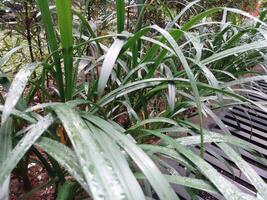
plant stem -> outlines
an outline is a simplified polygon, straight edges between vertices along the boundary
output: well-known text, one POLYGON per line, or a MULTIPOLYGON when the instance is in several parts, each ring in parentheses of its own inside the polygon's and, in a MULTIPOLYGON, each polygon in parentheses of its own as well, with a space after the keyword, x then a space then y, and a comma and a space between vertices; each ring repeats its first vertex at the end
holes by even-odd
POLYGON ((31 62, 35 62, 34 56, 33 53, 32 45, 31 30, 31 21, 29 17, 28 3, 26 2, 24 2, 25 12, 25 19, 26 35, 28 43, 29 49, 31 60, 31 62))

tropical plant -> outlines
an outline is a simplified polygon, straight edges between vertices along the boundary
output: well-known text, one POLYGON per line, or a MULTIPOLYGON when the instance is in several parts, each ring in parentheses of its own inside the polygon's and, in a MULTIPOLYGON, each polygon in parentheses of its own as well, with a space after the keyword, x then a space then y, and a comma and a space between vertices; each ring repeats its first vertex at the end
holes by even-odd
MULTIPOLYGON (((46 0, 36 0, 42 21, 42 29, 45 33, 45 41, 44 52, 49 52, 41 62, 33 62, 24 64, 16 75, 11 79, 2 73, 7 80, 3 86, 2 94, 0 140, 0 200, 8 199, 10 176, 15 169, 20 175, 24 175, 24 184, 28 183, 26 173, 30 155, 35 154, 49 175, 50 179, 46 186, 54 185, 58 199, 72 199, 82 188, 92 199, 151 199, 155 198, 175 200, 179 198, 172 188, 173 183, 183 186, 193 200, 200 190, 230 199, 267 199, 267 185, 248 163, 239 154, 236 149, 240 148, 254 155, 253 145, 231 135, 228 129, 213 112, 235 104, 252 104, 267 112, 265 105, 248 100, 237 88, 248 82, 267 79, 266 75, 252 69, 253 65, 261 63, 263 68, 267 44, 265 37, 265 12, 259 20, 240 10, 222 7, 208 9, 190 18, 181 24, 177 23, 181 17, 191 11, 198 2, 193 2, 186 5, 181 12, 163 27, 152 25, 143 26, 143 18, 146 2, 139 4, 136 18, 130 23, 135 24, 132 32, 128 32, 125 27, 126 16, 124 0, 115 1, 116 11, 108 23, 116 25, 116 31, 100 35, 91 27, 84 10, 77 10, 70 0, 55 0, 55 8, 46 0), (258 196, 251 196, 243 192, 203 159, 206 143, 216 143, 237 167, 245 174, 257 191, 258 196), (206 129, 204 122, 205 117, 211 117, 225 134, 212 132, 206 129), (186 176, 174 171, 165 158, 171 159, 187 171, 186 176), (249 18, 254 23, 244 24, 235 23, 238 15, 249 18), (221 12, 222 21, 211 21, 211 16, 221 12), (200 155, 190 149, 195 146, 200 147, 200 155), (198 123, 194 123, 189 119, 193 116, 198 116, 198 123), (171 133, 175 133, 175 137, 170 137, 171 133)), ((2 69, 12 57, 26 46, 17 46, 4 55, 0 61, 2 69)), ((260 162, 267 161, 263 158, 259 157, 260 162)))
POLYGON ((204 0, 203 3, 203 5, 209 7, 218 6, 222 6, 238 8, 246 9, 248 11, 254 11, 255 8, 258 2, 261 2, 258 0, 229 0, 218 0, 206 1, 204 0))

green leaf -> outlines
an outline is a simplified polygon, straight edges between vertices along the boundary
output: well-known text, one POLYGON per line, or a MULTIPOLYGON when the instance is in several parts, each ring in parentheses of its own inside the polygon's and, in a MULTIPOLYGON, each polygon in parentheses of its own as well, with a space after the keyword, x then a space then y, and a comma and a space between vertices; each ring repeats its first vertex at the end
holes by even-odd
POLYGON ((50 49, 51 50, 49 51, 54 53, 52 55, 55 63, 56 69, 56 80, 59 92, 61 96, 62 101, 63 100, 65 99, 64 94, 63 75, 61 68, 60 56, 58 50, 58 43, 52 21, 52 14, 49 9, 48 1, 44 0, 37 0, 37 3, 39 8, 41 12, 42 19, 44 24, 45 31, 47 36, 47 41, 50 49))
POLYGON ((145 152, 144 152, 129 138, 118 131, 113 125, 98 117, 90 115, 85 115, 84 117, 91 122, 96 125, 103 130, 117 143, 126 151, 149 181, 155 191, 161 199, 178 199, 177 195, 175 193, 155 164, 148 156, 145 152))
POLYGON ((197 0, 193 1, 187 4, 179 13, 170 23, 168 23, 165 29, 167 30, 173 27, 178 20, 191 8, 196 4, 199 3, 200 0, 197 0))
POLYGON ((117 22, 117 32, 120 33, 123 31, 124 31, 125 19, 125 0, 116 0, 116 6, 117 22))
POLYGON ((256 188, 259 194, 262 198, 263 199, 267 199, 267 186, 263 179, 262 179, 252 167, 252 166, 245 161, 243 159, 233 148, 226 144, 222 143, 217 145, 226 153, 226 154, 239 168, 248 178, 253 186, 256 188))
MULTIPOLYGON (((11 113, 11 115, 25 120, 31 123, 35 123, 36 121, 36 120, 27 114, 25 114, 25 113, 15 109, 13 109, 11 113)), ((0 105, 0 111, 3 111, 4 107, 3 105, 0 105)))
POLYGON ((152 145, 140 144, 139 146, 143 149, 150 154, 159 154, 167 156, 175 160, 192 171, 195 171, 195 169, 184 157, 174 150, 168 147, 159 146, 154 144, 152 145))
POLYGON ((182 145, 178 143, 173 139, 168 136, 154 131, 144 130, 143 131, 157 136, 161 138, 167 142, 174 148, 175 148, 177 152, 184 156, 193 163, 199 171, 209 179, 211 183, 215 186, 226 199, 233 200, 239 200, 244 199, 242 200, 253 199, 257 199, 242 192, 234 185, 229 181, 225 178, 218 172, 208 163, 189 149, 182 145))
POLYGON ((42 118, 35 124, 34 124, 24 137, 21 139, 12 151, 10 151, 7 157, 4 161, 0 163, 0 184, 2 184, 16 166, 20 160, 30 148, 34 143, 49 127, 54 121, 54 120, 51 114, 48 114, 48 115, 42 118))
POLYGON ((12 83, 8 92, 3 110, 2 117, 2 124, 5 122, 12 112, 12 111, 18 102, 22 94, 30 76, 36 68, 39 65, 36 63, 32 63, 24 66, 16 75, 12 83))
POLYGON ((64 64, 65 82, 65 96, 66 100, 68 100, 72 99, 73 89, 74 91, 74 85, 73 81, 76 79, 74 79, 73 64, 73 48, 72 27, 72 17, 71 0, 56 0, 56 4, 58 19, 58 23, 59 25, 61 42, 63 53, 64 64))
POLYGON ((69 181, 67 181, 63 184, 64 185, 60 187, 58 191, 56 200, 73 200, 75 196, 75 193, 77 189, 77 184, 75 182, 69 181))
POLYGON ((123 187, 118 180, 117 174, 114 173, 113 166, 107 159, 107 155, 103 154, 101 149, 99 145, 95 139, 95 135, 88 127, 79 115, 79 114, 72 109, 66 104, 62 104, 53 107, 60 120, 61 120, 66 131, 72 143, 74 150, 79 162, 80 166, 82 166, 82 171, 88 186, 89 186, 93 196, 96 200, 104 197, 108 199, 122 199, 127 194, 123 191, 123 187))
POLYGON ((2 57, 0 59, 0 68, 2 68, 14 53, 23 48, 25 46, 19 46, 17 47, 16 47, 12 49, 8 52, 2 57))
MULTIPOLYGON (((73 9, 73 13, 78 16, 84 26, 86 27, 92 38, 97 38, 96 34, 95 33, 90 25, 86 19, 82 14, 83 13, 78 12, 78 11, 73 9)), ((102 50, 101 46, 98 40, 95 41, 97 45, 99 50, 103 53, 102 50)))
MULTIPOLYGON (((224 10, 221 8, 213 8, 205 11, 194 16, 188 21, 184 24, 182 25, 181 30, 173 30, 170 32, 171 36, 175 39, 176 42, 183 34, 183 31, 187 31, 195 25, 204 18, 211 15, 215 13, 224 10)), ((158 50, 159 46, 155 45, 153 45, 146 54, 142 61, 142 62, 146 62, 155 59, 154 57, 158 50)), ((157 58, 156 58, 155 63, 157 64, 157 65, 161 63, 165 56, 167 52, 166 50, 163 50, 157 58)), ((162 42, 166 41, 165 40, 163 36, 160 40, 162 42)))
MULTIPOLYGON (((4 124, 0 127, 0 164, 4 163, 7 158, 8 160, 8 156, 10 152, 12 149, 12 138, 13 122, 11 118, 8 118, 4 124)), ((3 200, 1 199, 5 200, 9 198, 9 188, 10 176, 8 175, 1 181, 0 182, 0 199, 3 200)))
POLYGON ((86 183, 82 170, 76 155, 73 151, 73 150, 62 144, 54 140, 45 137, 41 137, 35 144, 40 147, 44 150, 51 156, 61 165, 73 176, 89 195, 91 193, 90 189, 86 183))
POLYGON ((266 48, 267 46, 267 41, 265 40, 261 41, 256 41, 249 44, 243 44, 239 46, 231 48, 221 52, 213 54, 213 55, 201 61, 202 64, 205 65, 212 63, 216 61, 227 57, 233 55, 240 53, 246 52, 252 50, 260 49, 262 48, 266 48))
POLYGON ((135 178, 124 155, 122 153, 118 145, 100 129, 94 126, 88 122, 87 124, 90 129, 95 133, 97 134, 97 135, 96 139, 101 146, 105 154, 109 155, 108 157, 110 161, 114 167, 114 171, 117 175, 118 173, 118 178, 122 184, 124 190, 129 198, 130 199, 138 199, 142 200, 146 199, 141 188, 139 184, 135 178))
POLYGON ((144 120, 140 122, 139 122, 133 126, 128 129, 128 131, 131 131, 147 124, 154 123, 164 123, 178 126, 178 123, 175 121, 171 119, 162 117, 155 117, 153 118, 144 120))
MULTIPOLYGON (((200 179, 185 177, 174 175, 164 175, 164 176, 168 181, 170 183, 192 188, 204 191, 211 193, 217 194, 218 196, 218 191, 213 185, 206 181, 200 179)), ((139 179, 145 179, 145 176, 141 174, 136 174, 136 177, 139 179)))
POLYGON ((107 83, 110 75, 112 71, 116 61, 123 46, 124 45, 124 41, 120 39, 116 39, 112 45, 109 49, 105 57, 101 70, 98 85, 98 95, 102 95, 106 86, 107 83))

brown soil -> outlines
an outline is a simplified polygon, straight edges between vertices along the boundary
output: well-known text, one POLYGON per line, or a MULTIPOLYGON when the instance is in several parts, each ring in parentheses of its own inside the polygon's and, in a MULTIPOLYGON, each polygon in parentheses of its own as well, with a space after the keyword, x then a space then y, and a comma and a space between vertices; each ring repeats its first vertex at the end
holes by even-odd
MULTIPOLYGON (((54 200, 54 191, 54 187, 50 185, 51 186, 45 187, 43 188, 38 191, 27 197, 26 198, 26 194, 29 194, 30 191, 25 191, 23 184, 22 178, 14 174, 13 173, 11 177, 10 188, 10 200, 23 200, 21 199, 30 200, 54 200)), ((48 182, 49 180, 48 174, 44 168, 35 162, 31 162, 28 166, 28 175, 32 188, 35 188, 44 184, 48 182)), ((33 159, 37 159, 36 157, 33 159)))

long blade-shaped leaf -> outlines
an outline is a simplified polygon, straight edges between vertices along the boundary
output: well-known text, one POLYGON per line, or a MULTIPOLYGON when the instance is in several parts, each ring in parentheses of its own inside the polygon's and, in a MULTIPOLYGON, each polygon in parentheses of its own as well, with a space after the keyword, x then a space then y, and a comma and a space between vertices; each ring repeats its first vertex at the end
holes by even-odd
POLYGON ((35 124, 32 127, 28 132, 19 142, 11 152, 9 152, 8 156, 5 160, 5 161, 0 163, 0 184, 2 184, 16 166, 20 160, 29 149, 34 143, 43 133, 43 132, 47 130, 54 120, 51 114, 48 115, 42 118, 35 124))
POLYGON ((61 96, 61 99, 64 100, 64 91, 63 78, 63 74, 61 68, 60 58, 58 50, 58 44, 52 21, 51 13, 49 9, 48 1, 41 0, 37 0, 37 3, 42 15, 41 15, 43 20, 44 26, 46 32, 48 44, 51 52, 53 52, 53 58, 55 63, 56 69, 56 80, 59 92, 61 96))
POLYGON ((173 147, 181 154, 184 156, 193 163, 194 163, 201 173, 205 175, 214 185, 221 193, 222 195, 226 197, 226 199, 233 200, 239 200, 244 199, 242 200, 253 199, 257 199, 242 192, 234 185, 229 181, 226 179, 218 172, 212 166, 189 149, 182 145, 178 143, 173 139, 168 136, 162 134, 155 131, 144 130, 144 131, 157 136, 163 139, 167 142, 173 147))
POLYGON ((94 199, 101 199, 105 198, 110 199, 117 199, 119 200, 124 198, 125 194, 122 188, 121 184, 116 176, 113 172, 113 166, 109 163, 105 157, 106 155, 101 150, 95 140, 94 135, 81 118, 78 113, 65 104, 52 107, 62 122, 71 141, 80 164, 86 181, 91 190, 94 199))
POLYGON ((22 48, 23 48, 23 46, 19 46, 14 48, 8 52, 2 57, 0 59, 0 68, 2 68, 2 66, 6 64, 6 63, 10 58, 13 54, 22 48))
POLYGON ((72 98, 72 94, 74 89, 74 85, 73 81, 75 80, 73 76, 74 76, 73 69, 73 48, 72 27, 72 17, 71 0, 56 0, 56 6, 57 10, 59 27, 60 31, 61 42, 63 50, 64 67, 65 79, 65 96, 66 100, 70 100, 72 98))
POLYGON ((90 189, 86 183, 83 174, 82 169, 77 158, 75 154, 71 149, 64 145, 58 142, 48 138, 43 137, 41 138, 36 143, 36 145, 42 148, 56 160, 78 181, 85 190, 86 191, 90 194, 90 189))
POLYGON ((198 110, 200 127, 201 137, 201 155, 203 158, 204 154, 204 151, 203 134, 202 128, 203 124, 202 115, 202 111, 199 92, 198 89, 194 75, 184 55, 182 51, 178 45, 175 40, 171 35, 170 33, 169 33, 165 30, 155 25, 150 27, 160 32, 163 36, 168 42, 175 52, 177 57, 178 57, 182 64, 190 81, 195 98, 198 110))
MULTIPOLYGON (((197 179, 193 178, 185 177, 174 175, 164 175, 167 180, 171 183, 180 185, 193 188, 196 189, 206 191, 210 193, 214 193, 218 194, 218 192, 216 188, 212 185, 206 181, 200 180, 202 179, 197 179)), ((141 174, 137 174, 136 177, 141 179, 145 179, 145 176, 141 174)))
POLYGON ((251 166, 246 162, 242 159, 242 158, 233 148, 226 144, 222 143, 217 145, 219 145, 219 146, 226 154, 242 171, 248 178, 256 189, 263 199, 267 199, 267 186, 265 182, 263 180, 251 166))
POLYGON ((253 42, 249 44, 243 44, 239 46, 231 48, 221 52, 214 54, 211 56, 201 61, 202 64, 205 65, 209 64, 223 58, 240 53, 246 52, 250 50, 254 50, 258 49, 265 48, 267 47, 267 41, 265 40, 261 41, 259 41, 253 42))
POLYGON ((83 116, 103 130, 121 146, 131 157, 138 166, 142 172, 146 177, 149 181, 152 186, 155 190, 155 191, 161 199, 174 199, 172 200, 178 199, 177 195, 174 192, 162 174, 154 163, 148 156, 146 153, 145 153, 130 139, 117 130, 113 125, 98 117, 93 116, 89 115, 83 116))
MULTIPOLYGON (((11 138, 12 134, 12 119, 10 118, 8 118, 6 122, 1 126, 0 131, 0 164, 2 164, 8 158, 8 154, 9 154, 12 148, 12 142, 11 138)), ((4 180, 3 178, 3 181, 0 181, 0 199, 3 200, 8 200, 9 192, 9 188, 10 176, 6 176, 4 180)))
POLYGON ((32 63, 24 66, 16 75, 12 83, 8 92, 3 110, 2 119, 2 124, 4 123, 11 113, 13 109, 19 101, 20 97, 21 96, 28 81, 28 79, 32 73, 36 68, 39 65, 36 63, 32 63))
POLYGON ((111 73, 117 59, 122 48, 124 44, 124 41, 120 39, 116 39, 112 45, 109 49, 105 57, 101 70, 98 85, 98 93, 99 95, 103 94, 105 88, 108 81, 108 79, 111 73))
POLYGON ((117 32, 120 33, 124 30, 125 20, 125 0, 116 0, 116 5, 117 21, 117 32))
MULTIPOLYGON (((182 31, 188 31, 189 29, 200 21, 204 18, 220 11, 224 9, 221 8, 212 8, 197 15, 193 17, 188 21, 181 27, 181 31, 172 30, 170 33, 175 40, 178 40, 183 34, 183 32, 182 31)), ((146 54, 142 62, 145 62, 150 60, 154 60, 154 57, 159 47, 158 45, 153 45, 150 49, 146 54)), ((166 50, 163 50, 160 54, 156 59, 156 63, 159 64, 163 59, 167 52, 166 50)), ((162 42, 166 40, 162 36, 161 40, 162 42)))
POLYGON ((118 178, 122 184, 124 188, 124 190, 127 195, 129 199, 138 199, 142 200, 146 199, 141 188, 139 184, 131 171, 128 163, 127 162, 125 157, 120 150, 120 149, 117 144, 113 141, 113 139, 107 136, 105 132, 98 128, 88 122, 87 124, 92 131, 97 134, 96 140, 97 140, 100 145, 101 145, 104 152, 110 156, 108 158, 114 167, 114 171, 117 175, 118 173, 118 178))
MULTIPOLYGON (((11 115, 12 115, 19 118, 23 119, 31 123, 35 123, 36 121, 36 120, 27 114, 18 110, 14 109, 11 111, 11 115)), ((0 105, 0 111, 3 111, 4 106, 2 105, 0 105)))
POLYGON ((166 28, 165 29, 167 30, 173 27, 175 24, 179 19, 184 14, 192 7, 201 0, 196 0, 194 1, 193 1, 187 4, 179 13, 174 19, 174 20, 167 24, 166 28))

